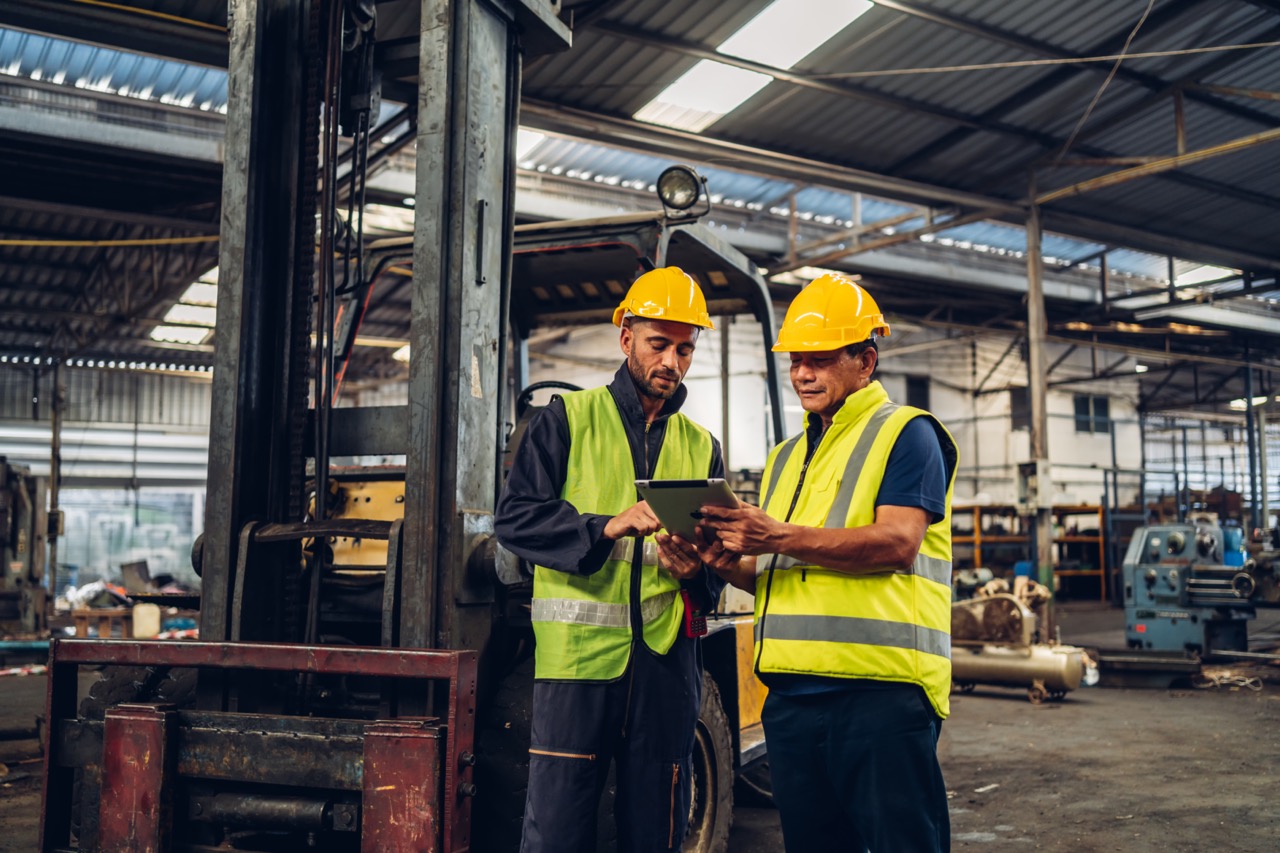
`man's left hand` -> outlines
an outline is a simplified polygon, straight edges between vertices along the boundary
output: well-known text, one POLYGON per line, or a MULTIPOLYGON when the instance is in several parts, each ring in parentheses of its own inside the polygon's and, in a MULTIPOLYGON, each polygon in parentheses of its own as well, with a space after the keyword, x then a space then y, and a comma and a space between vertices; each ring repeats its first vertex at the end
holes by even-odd
POLYGON ((688 580, 696 576, 702 567, 697 551, 692 544, 678 535, 670 535, 665 532, 659 532, 656 537, 660 564, 677 580, 688 580))

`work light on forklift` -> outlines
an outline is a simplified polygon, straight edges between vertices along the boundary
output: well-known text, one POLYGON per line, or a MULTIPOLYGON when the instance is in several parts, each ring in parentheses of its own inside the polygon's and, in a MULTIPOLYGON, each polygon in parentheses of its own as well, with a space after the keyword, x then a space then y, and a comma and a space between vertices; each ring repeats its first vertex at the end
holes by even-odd
POLYGON ((692 167, 684 165, 674 165, 663 171, 657 180, 657 192, 666 212, 673 212, 679 216, 700 216, 710 211, 710 202, 705 193, 705 179, 696 172, 692 167), (700 197, 706 201, 705 209, 696 214, 686 213, 697 204, 700 197))

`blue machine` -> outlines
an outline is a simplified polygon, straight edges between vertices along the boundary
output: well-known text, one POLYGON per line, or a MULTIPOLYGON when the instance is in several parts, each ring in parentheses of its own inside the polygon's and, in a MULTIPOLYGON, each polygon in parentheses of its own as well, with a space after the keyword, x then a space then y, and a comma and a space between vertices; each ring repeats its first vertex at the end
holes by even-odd
POLYGON ((1239 565, 1229 565, 1224 558, 1224 529, 1212 524, 1175 524, 1139 528, 1134 534, 1124 560, 1123 570, 1127 644, 1132 648, 1191 652, 1210 657, 1214 651, 1248 651, 1247 624, 1256 614, 1250 600, 1255 590, 1254 579, 1239 565))

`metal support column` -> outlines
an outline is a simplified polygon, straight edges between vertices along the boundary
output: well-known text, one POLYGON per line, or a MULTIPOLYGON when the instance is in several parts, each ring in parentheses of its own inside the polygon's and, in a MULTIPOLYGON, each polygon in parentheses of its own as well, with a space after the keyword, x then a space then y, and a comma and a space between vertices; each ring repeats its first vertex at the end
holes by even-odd
POLYGON ((1260 508, 1259 512, 1260 520, 1257 526, 1270 527, 1269 476, 1267 453, 1267 407, 1271 399, 1256 409, 1255 416, 1257 425, 1260 490, 1260 508))
POLYGON ((725 317, 721 325, 719 340, 720 349, 721 385, 721 405, 722 423, 720 441, 721 439, 723 461, 726 473, 731 470, 730 461, 730 432, 731 428, 730 419, 731 408, 730 403, 730 360, 729 353, 731 318, 725 317))
POLYGON ((56 607, 58 575, 58 546, 62 528, 60 520, 59 499, 61 476, 61 455, 63 418, 66 401, 66 390, 62 382, 61 362, 54 366, 52 377, 51 442, 50 468, 48 486, 48 509, 50 524, 48 543, 48 615, 52 616, 56 607))
MULTIPOLYGON (((1258 446, 1253 401, 1254 394, 1253 381, 1253 369, 1248 365, 1245 369, 1245 421, 1248 452, 1248 467, 1250 510, 1249 516, 1250 528, 1256 528, 1260 525, 1258 491, 1258 446)), ((1246 361, 1249 355, 1246 350, 1246 361)))
MULTIPOLYGON (((1029 193, 1030 204, 1026 228, 1028 291, 1027 315, 1028 355, 1028 387, 1030 406, 1030 450, 1037 472, 1035 516, 1035 540, 1038 580, 1050 590, 1054 588, 1054 569, 1052 557, 1052 518, 1051 513, 1052 485, 1046 481, 1049 471, 1046 362, 1045 343, 1047 324, 1042 275, 1040 207, 1035 203, 1035 187, 1033 178, 1029 193)), ((1043 627, 1046 639, 1054 636, 1054 616, 1051 599, 1045 610, 1045 623, 1043 627)))

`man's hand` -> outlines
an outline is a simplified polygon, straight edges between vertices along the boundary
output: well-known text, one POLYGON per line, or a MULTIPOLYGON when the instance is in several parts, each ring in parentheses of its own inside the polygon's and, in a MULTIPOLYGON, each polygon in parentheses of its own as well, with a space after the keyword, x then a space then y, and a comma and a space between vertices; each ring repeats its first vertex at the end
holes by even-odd
POLYGON ((604 536, 614 540, 634 536, 648 536, 654 534, 663 526, 649 507, 646 501, 640 501, 612 518, 607 523, 603 532, 604 536))
POLYGON ((688 580, 696 576, 701 568, 698 552, 693 545, 679 535, 670 535, 661 531, 656 537, 660 564, 677 580, 688 580))
MULTIPOLYGON (((715 535, 705 537, 719 542, 723 550, 738 555, 756 555, 780 551, 780 547, 787 525, 772 518, 759 508, 744 504, 734 509, 712 506, 703 506, 700 511, 703 516, 700 527, 715 535)), ((703 553, 703 560, 713 566, 717 565, 714 545, 711 553, 703 553)))
POLYGON ((723 542, 700 523, 696 529, 700 543, 697 548, 699 560, 707 567, 733 586, 751 593, 755 592, 755 558, 743 556, 726 548, 723 542))

